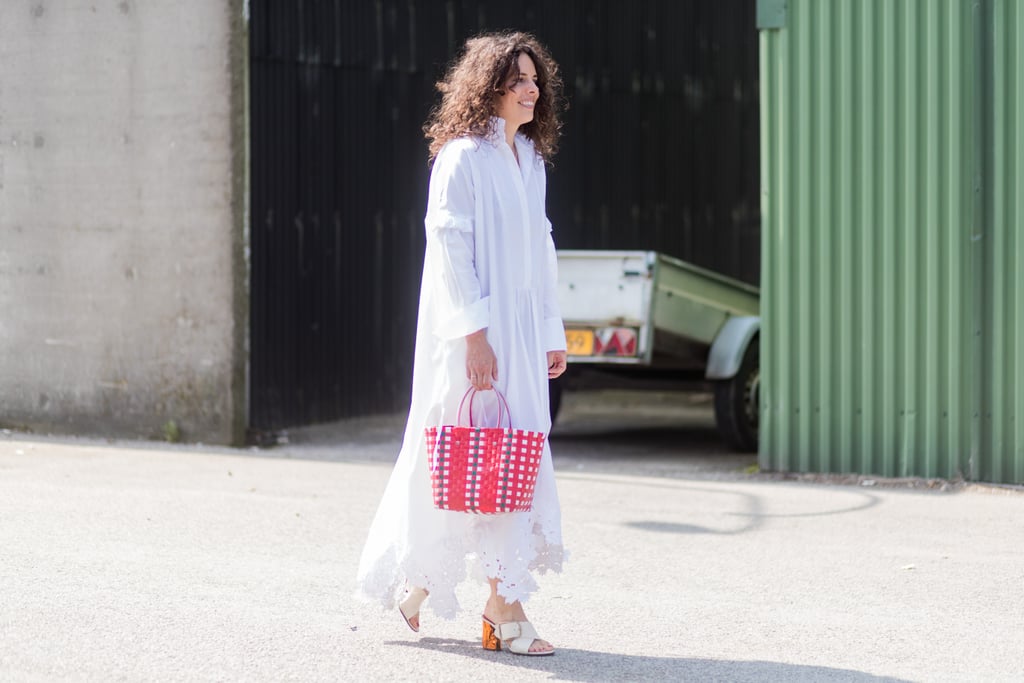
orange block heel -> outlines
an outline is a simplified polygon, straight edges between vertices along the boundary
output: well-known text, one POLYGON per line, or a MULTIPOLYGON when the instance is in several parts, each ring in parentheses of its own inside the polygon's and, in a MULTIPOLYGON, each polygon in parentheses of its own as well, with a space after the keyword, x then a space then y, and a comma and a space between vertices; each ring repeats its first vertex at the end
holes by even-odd
POLYGON ((499 651, 503 648, 514 654, 532 656, 549 656, 554 653, 554 649, 537 652, 531 652, 529 649, 534 642, 539 639, 535 629, 528 621, 518 622, 506 622, 498 624, 483 615, 483 634, 482 643, 485 650, 499 651))
POLYGON ((494 626, 489 620, 485 619, 483 621, 482 640, 482 646, 484 650, 498 651, 501 649, 500 642, 496 635, 494 626))

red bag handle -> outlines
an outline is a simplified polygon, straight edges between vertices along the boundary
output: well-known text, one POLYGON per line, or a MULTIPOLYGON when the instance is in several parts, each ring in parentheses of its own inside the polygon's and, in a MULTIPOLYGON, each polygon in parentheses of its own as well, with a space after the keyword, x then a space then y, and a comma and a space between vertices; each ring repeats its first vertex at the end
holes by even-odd
MULTIPOLYGON (((461 417, 466 400, 469 399, 469 427, 475 426, 473 422, 473 401, 478 391, 474 387, 470 387, 464 395, 460 403, 457 415, 457 424, 461 424, 461 417)), ((503 412, 508 416, 509 426, 511 429, 512 423, 511 414, 506 399, 497 389, 492 387, 499 400, 498 426, 501 426, 503 412)))

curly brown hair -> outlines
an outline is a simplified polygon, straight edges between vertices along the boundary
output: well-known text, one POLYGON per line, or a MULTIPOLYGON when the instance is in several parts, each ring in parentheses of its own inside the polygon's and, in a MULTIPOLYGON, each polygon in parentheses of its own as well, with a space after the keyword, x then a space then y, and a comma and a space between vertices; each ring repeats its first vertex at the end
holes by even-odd
POLYGON ((560 115, 565 105, 562 93, 562 82, 557 64, 534 36, 520 31, 482 34, 469 39, 462 54, 452 63, 445 76, 436 86, 442 94, 442 101, 432 112, 423 130, 430 141, 430 160, 434 159, 444 144, 453 139, 466 136, 485 137, 490 134, 490 118, 494 115, 497 98, 505 93, 509 82, 519 77, 518 59, 521 54, 529 55, 537 69, 539 96, 535 105, 533 119, 518 129, 532 141, 539 156, 549 162, 555 153, 561 130, 560 115))

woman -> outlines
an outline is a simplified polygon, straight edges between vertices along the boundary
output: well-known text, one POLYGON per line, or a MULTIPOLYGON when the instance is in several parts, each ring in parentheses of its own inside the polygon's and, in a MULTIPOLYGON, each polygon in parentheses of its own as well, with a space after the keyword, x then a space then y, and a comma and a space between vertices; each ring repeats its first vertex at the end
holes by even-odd
POLYGON ((549 432, 548 381, 562 374, 566 367, 565 338, 556 298, 557 261, 545 209, 545 162, 554 154, 560 129, 561 83, 556 65, 534 37, 518 32, 473 37, 438 87, 444 97, 425 128, 433 161, 425 222, 427 241, 420 300, 411 406, 402 449, 372 525, 359 567, 360 592, 391 609, 397 603, 410 628, 420 630, 419 608, 425 599, 437 615, 451 619, 460 609, 454 589, 466 576, 468 558, 477 576, 490 584, 490 596, 484 608, 484 647, 532 655, 553 654, 553 646, 537 637, 521 606, 537 587, 532 572, 560 571, 564 556, 550 448, 545 444, 531 511, 494 515, 475 515, 434 509, 423 428, 456 422, 459 402, 470 386, 480 391, 497 388, 507 399, 514 428, 549 432))

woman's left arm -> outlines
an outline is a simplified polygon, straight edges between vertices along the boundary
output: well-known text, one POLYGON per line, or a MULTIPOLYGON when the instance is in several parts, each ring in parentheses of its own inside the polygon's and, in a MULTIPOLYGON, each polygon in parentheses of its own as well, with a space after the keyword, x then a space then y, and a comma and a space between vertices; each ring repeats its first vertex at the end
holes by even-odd
MULTIPOLYGON (((543 301, 543 336, 546 349, 548 372, 549 379, 557 378, 565 372, 567 361, 567 343, 558 300, 557 288, 558 280, 558 266, 557 255, 552 233, 552 224, 545 214, 544 219, 546 230, 546 260, 544 272, 543 301)), ((546 206, 546 168, 543 160, 537 160, 541 208, 546 206)))
POLYGON ((567 360, 566 353, 566 339, 557 296, 558 266, 556 251, 548 220, 549 231, 547 237, 547 261, 545 270, 544 297, 543 303, 544 315, 544 338, 547 350, 548 375, 551 380, 565 373, 567 360))

